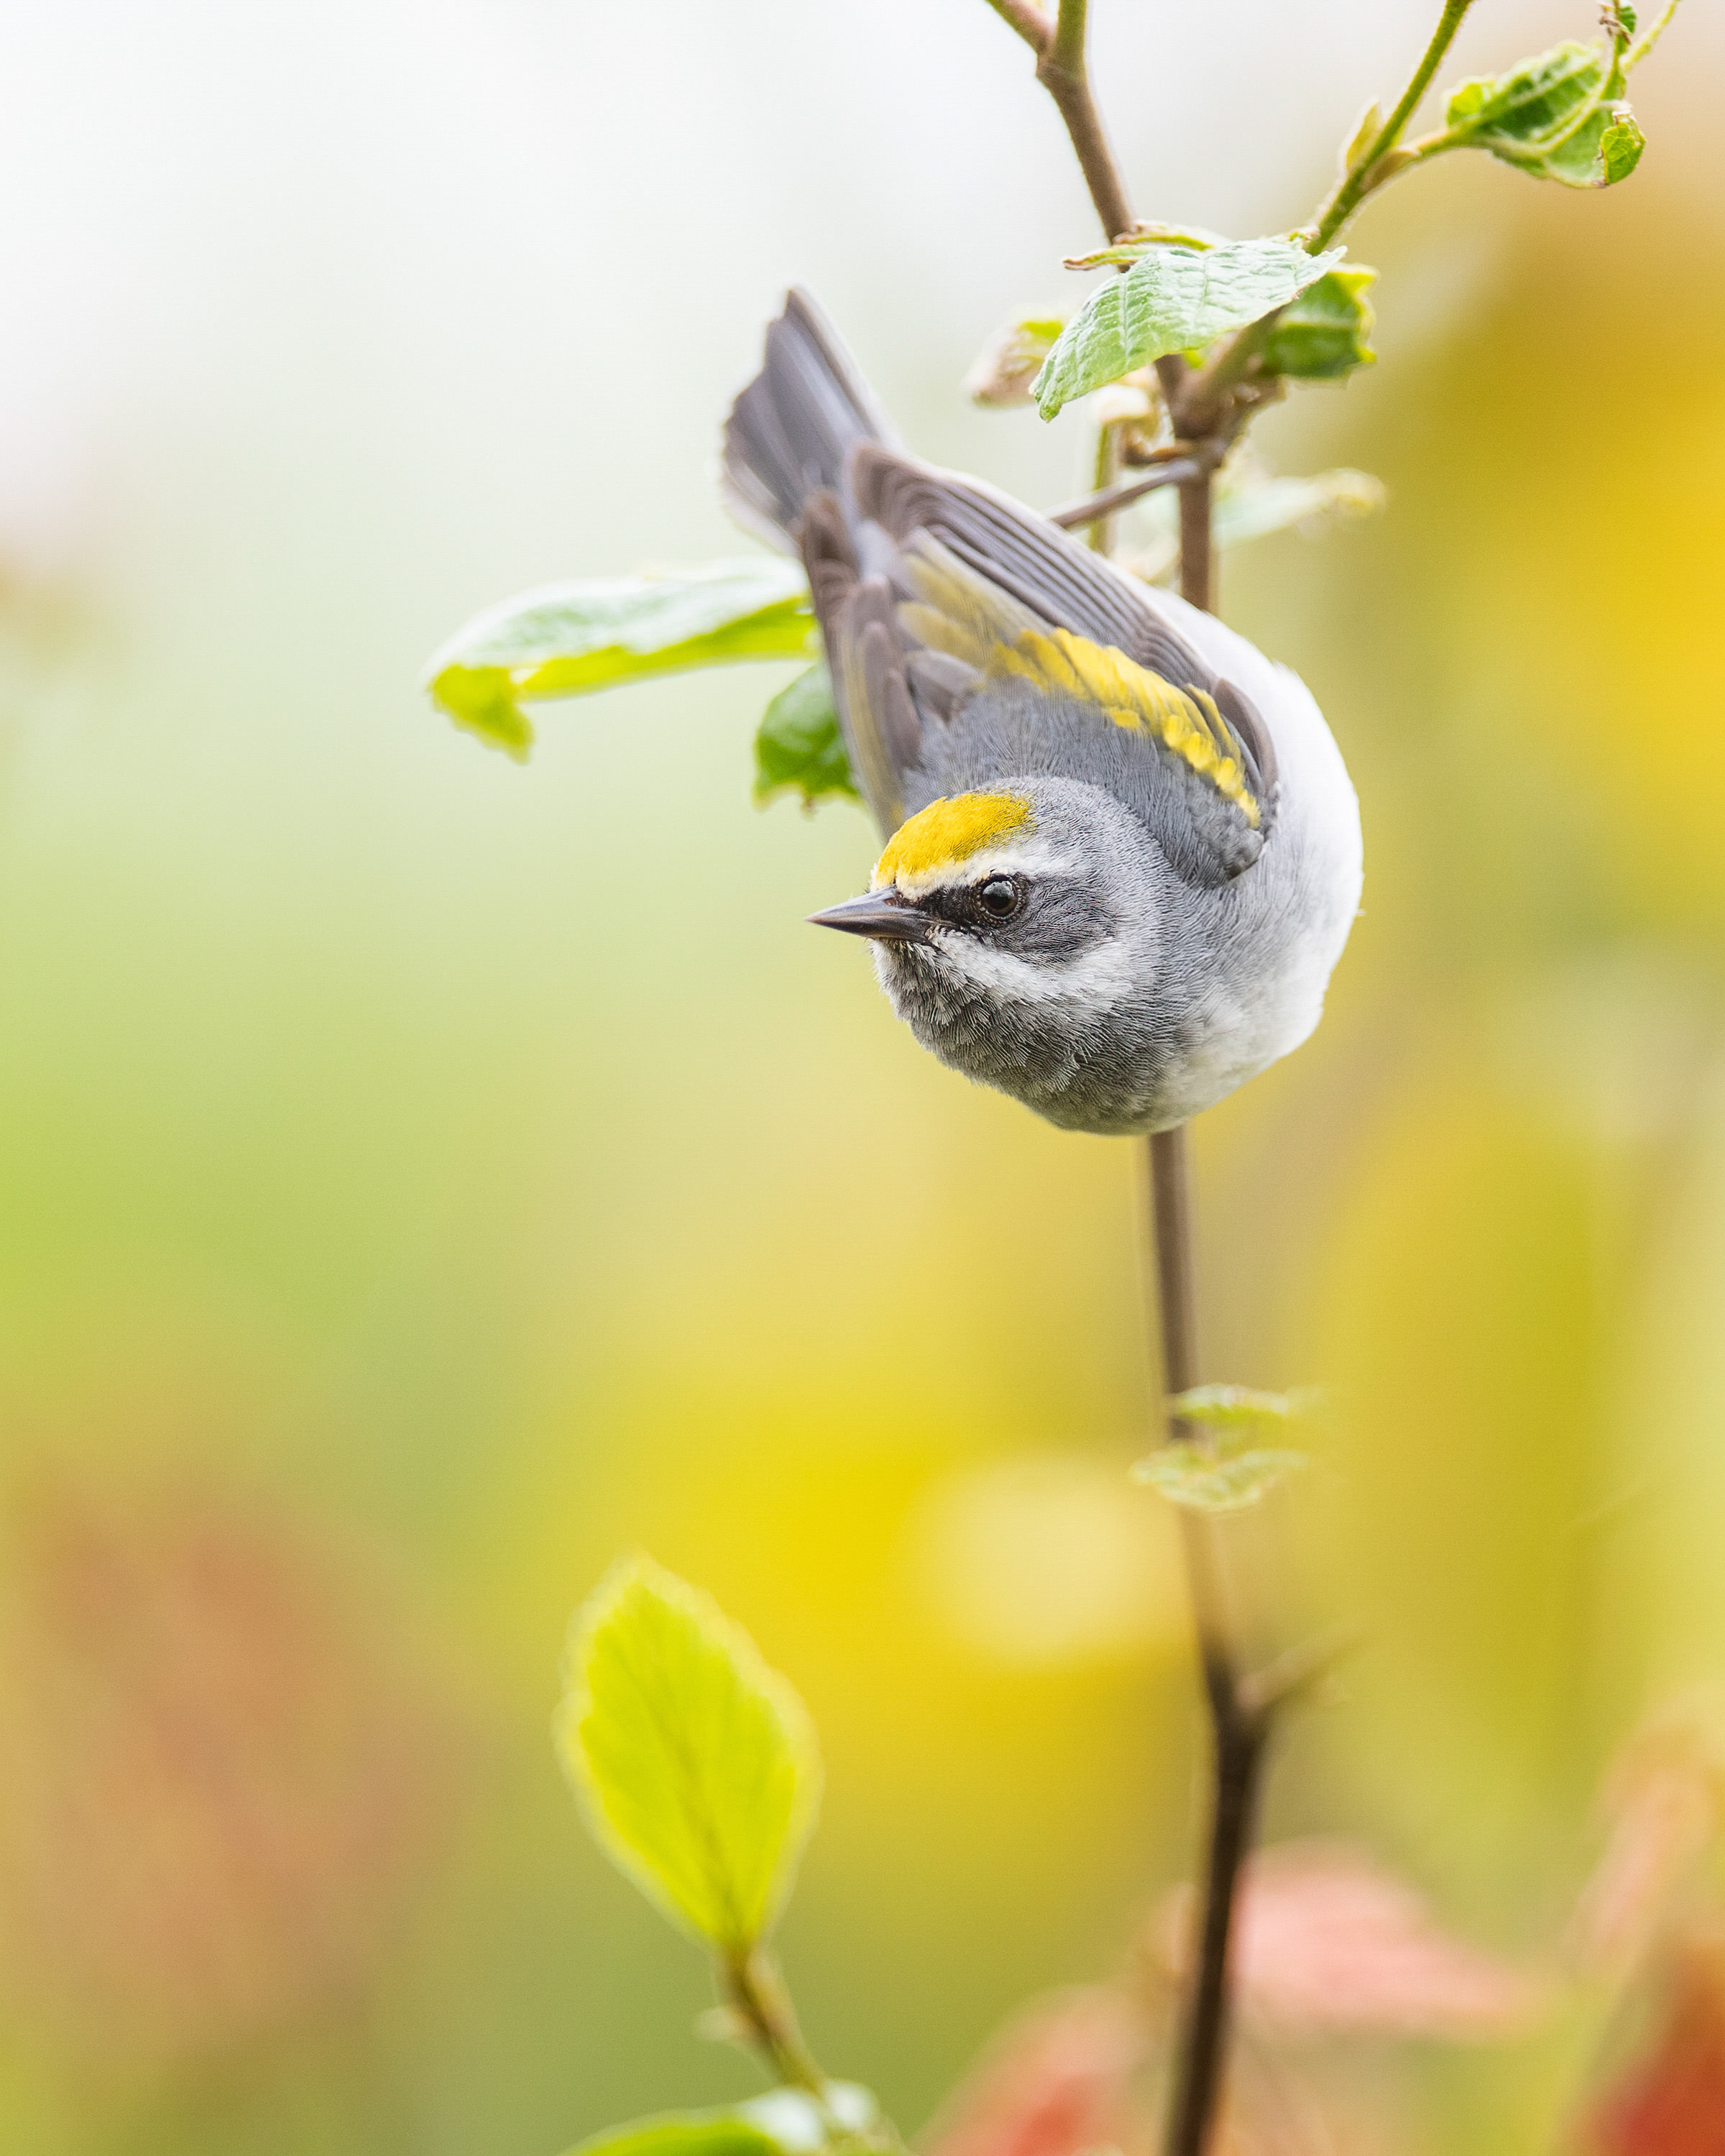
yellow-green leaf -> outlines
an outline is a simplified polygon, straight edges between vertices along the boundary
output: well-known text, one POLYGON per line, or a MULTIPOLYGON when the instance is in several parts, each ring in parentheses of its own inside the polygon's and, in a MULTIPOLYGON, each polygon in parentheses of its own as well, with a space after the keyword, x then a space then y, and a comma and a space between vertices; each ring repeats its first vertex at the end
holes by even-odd
POLYGON ((880 2120, 879 2105, 872 2092, 855 2082, 827 2082, 819 2100, 802 2089, 782 2087, 735 2106, 653 2115, 595 2133, 567 2153, 567 2156, 814 2156, 836 2138, 850 2143, 870 2133, 880 2120))
POLYGON ((429 663, 426 683, 434 699, 456 722, 521 760, 534 738, 521 705, 535 700, 584 694, 653 675, 735 661, 805 655, 814 624, 805 580, 799 565, 763 555, 680 572, 565 583, 532 590, 484 612, 464 627, 429 663))
POLYGON ((787 791, 798 793, 807 808, 826 798, 860 799, 833 695, 829 672, 823 662, 799 675, 768 704, 755 738, 756 776, 753 791, 756 805, 763 805, 787 791))
POLYGON ((1632 10, 1606 10, 1607 43, 1600 45, 1565 42, 1497 77, 1475 79, 1459 85, 1447 100, 1445 135, 1437 146, 1478 147, 1525 172, 1574 188, 1602 187, 1618 183, 1633 171, 1645 146, 1643 134, 1623 95, 1627 72, 1644 57, 1674 12, 1674 6, 1631 48, 1636 20, 1632 10))
POLYGON ((1238 1386, 1215 1384, 1196 1387, 1169 1398, 1166 1405, 1171 1417, 1216 1429, 1260 1427, 1267 1424, 1285 1424, 1301 1413, 1302 1404, 1295 1395, 1260 1391, 1238 1386))
POLYGON ((1341 262, 1344 249, 1315 256, 1284 239, 1266 239, 1205 248, 1151 242, 1127 270, 1096 290, 1059 337, 1032 387, 1040 416, 1050 420, 1065 404, 1163 356, 1204 347, 1226 331, 1243 326, 1282 306, 1341 262))
POLYGON ((1301 379, 1335 379, 1361 365, 1372 363, 1377 357, 1369 343, 1375 316, 1364 292, 1378 276, 1373 269, 1363 267, 1332 270, 1298 295, 1281 311, 1266 335, 1261 353, 1267 372, 1301 379))
POLYGON ((1060 318, 1026 317, 1007 324, 994 333, 964 378, 963 390, 973 403, 985 408, 1004 409, 1025 406, 1031 403, 1030 385, 1065 326, 1060 318))
POLYGON ((738 2109, 657 2114, 603 2131, 577 2144, 567 2156, 785 2156, 781 2143, 738 2109))
POLYGON ((1307 1455, 1292 1450, 1259 1447, 1226 1452, 1184 1440, 1165 1445, 1132 1467, 1132 1479, 1156 1489, 1162 1496, 1182 1508, 1214 1513, 1232 1513, 1254 1506, 1308 1463, 1307 1455))
POLYGON ((640 1556, 619 1563, 575 1619, 566 1660, 566 1693, 556 1722, 556 1744, 598 1839, 619 1867, 675 1922, 726 1953, 742 1953, 767 1933, 778 1912, 818 1805, 821 1768, 811 1723, 794 1691, 765 1664, 750 1639, 708 1596, 640 1556))

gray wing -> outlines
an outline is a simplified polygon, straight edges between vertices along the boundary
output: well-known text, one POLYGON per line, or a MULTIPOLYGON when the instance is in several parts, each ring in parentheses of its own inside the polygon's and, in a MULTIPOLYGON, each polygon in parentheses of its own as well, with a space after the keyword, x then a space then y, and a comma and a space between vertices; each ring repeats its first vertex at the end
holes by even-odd
POLYGON ((1067 629, 1100 646, 1119 649, 1178 689, 1200 690, 1214 698, 1240 739, 1258 787, 1267 798, 1276 783, 1274 751, 1268 728, 1243 693, 1216 675, 1158 608, 1149 590, 1011 498, 978 481, 947 474, 883 447, 863 445, 852 455, 851 488, 858 517, 875 526, 901 549, 912 546, 922 533, 1019 605, 1041 627, 1067 629))
POLYGON ((863 447, 892 444, 895 431, 844 346, 807 294, 793 290, 767 334, 762 368, 737 398, 724 432, 722 485, 727 506, 739 521, 776 547, 803 553, 827 647, 837 703, 854 773, 883 833, 890 833, 904 818, 904 773, 921 752, 921 721, 906 689, 890 587, 862 578, 850 535, 847 475, 853 454, 863 447))
POLYGON ((1245 871, 1258 857, 1274 820, 1277 787, 1271 735, 1246 697, 1217 675, 1142 588, 1034 513, 977 482, 956 479, 871 444, 851 452, 844 494, 828 496, 804 527, 804 553, 849 734, 873 760, 860 772, 865 794, 886 823, 941 796, 1033 771, 1083 778, 1105 786, 1139 815, 1180 874, 1212 888, 1245 871))
POLYGON ((840 487, 849 454, 861 443, 896 444, 896 432, 845 347, 809 295, 793 288, 767 333, 762 368, 735 400, 726 426, 722 456, 722 487, 727 506, 738 521, 783 551, 796 552, 798 531, 810 495, 840 487))
POLYGON ((1271 736, 1246 698, 1216 676, 1158 608, 1151 594, 1043 519, 986 485, 942 473, 900 453, 888 421, 843 346, 806 295, 793 290, 768 332, 763 369, 736 400, 724 436, 725 492, 734 515, 772 542, 801 552, 827 649, 836 703, 858 783, 885 834, 943 789, 984 781, 991 758, 1017 758, 1016 767, 1102 778, 1145 817, 1178 865, 1200 882, 1224 880, 1255 860, 1274 811, 1276 776, 1271 736), (1086 692, 1064 696, 1048 683, 985 686, 990 656, 1035 632, 1067 633, 1125 657, 1207 707, 1220 754, 1236 758, 1257 808, 1250 824, 1162 742, 1125 739, 1086 692))

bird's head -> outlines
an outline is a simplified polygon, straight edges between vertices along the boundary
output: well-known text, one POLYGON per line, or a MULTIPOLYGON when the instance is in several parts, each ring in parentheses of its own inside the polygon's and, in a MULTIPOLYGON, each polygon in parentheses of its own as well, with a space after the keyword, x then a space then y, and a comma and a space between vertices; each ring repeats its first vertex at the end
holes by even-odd
MULTIPOLYGON (((1068 1122, 1092 1077, 1142 1057, 1142 1029, 1153 1009, 1162 951, 1165 865, 1142 824, 1106 791, 1081 781, 1040 776, 934 801, 899 827, 877 863, 868 893, 810 917, 816 923, 872 939, 879 976, 896 1009, 927 1049, 972 1078, 1008 1091, 1057 1121, 1068 1122)), ((1097 1127, 1086 1106, 1083 1127, 1097 1127)))

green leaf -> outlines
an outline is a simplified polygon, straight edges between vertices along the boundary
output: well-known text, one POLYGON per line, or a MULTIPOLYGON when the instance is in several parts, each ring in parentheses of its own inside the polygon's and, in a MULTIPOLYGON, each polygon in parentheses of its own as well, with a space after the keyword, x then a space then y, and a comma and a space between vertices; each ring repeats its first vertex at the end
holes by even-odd
POLYGON ((761 806, 788 790, 799 793, 805 808, 812 808, 820 799, 836 797, 860 800, 834 699, 828 667, 822 662, 799 675, 768 704, 755 738, 756 777, 752 796, 761 806))
POLYGON ((1203 249, 1173 244, 1152 245, 1127 270, 1098 289, 1059 338, 1032 387, 1042 418, 1050 420, 1065 404, 1165 354, 1196 349, 1282 306, 1341 262, 1345 249, 1313 256, 1290 241, 1266 239, 1203 249))
POLYGON ((1106 247, 1074 257, 1065 258, 1063 266, 1071 270, 1086 270, 1100 267, 1132 264, 1153 249, 1177 244, 1202 251, 1235 244, 1223 235, 1196 227, 1177 227, 1158 223, 1142 223, 1130 237, 1115 242, 1106 247))
POLYGON ((786 2156, 782 2144, 740 2109, 658 2114, 601 2132, 575 2145, 567 2156, 786 2156))
POLYGON ((1005 409, 1029 404, 1031 383, 1065 325, 1061 318, 1025 318, 1007 324, 993 335, 964 378, 963 388, 973 403, 986 408, 1005 409))
POLYGON ((1645 137, 1627 105, 1619 104, 1599 137, 1599 151, 1602 186, 1610 186, 1628 177, 1635 168, 1645 146, 1645 137))
POLYGON ((1340 173, 1345 177, 1359 162, 1383 132, 1384 116, 1380 103, 1373 99, 1363 107, 1340 152, 1338 162, 1340 173))
POLYGON ((458 724, 523 759, 534 736, 521 705, 531 700, 587 693, 649 675, 737 660, 802 656, 806 653, 813 619, 800 566, 765 556, 661 574, 572 583, 533 590, 485 611, 470 623, 429 661, 426 679, 433 698, 458 724))
POLYGON ((1132 1480, 1155 1488, 1162 1496, 1182 1508, 1213 1513, 1228 1513, 1248 1509, 1310 1463, 1307 1455, 1292 1450, 1260 1447, 1230 1451, 1181 1440, 1163 1446, 1132 1467, 1132 1480))
POLYGON ((1382 483, 1371 475, 1343 467, 1308 476, 1268 476, 1255 484, 1219 494, 1214 511, 1214 543, 1224 549, 1294 526, 1314 530, 1328 521, 1368 516, 1381 511, 1388 496, 1382 483))
POLYGON ((814 2156, 836 2137, 865 2136, 880 2122, 879 2103, 870 2090, 851 2082, 827 2082, 819 2100, 801 2089, 783 2087, 732 2107, 651 2115, 594 2134, 567 2152, 567 2156, 814 2156))
POLYGON ((556 1722, 556 1746, 602 1847, 670 1919, 728 1953, 744 1953, 771 1928, 818 1807, 820 1770, 813 1727, 794 1691, 765 1665, 750 1639, 706 1595, 642 1557, 620 1561, 574 1620, 566 1660, 566 1693, 556 1722))
POLYGON ((1469 80, 1450 94, 1445 118, 1450 146, 1477 147, 1532 175, 1576 188, 1609 187, 1628 176, 1639 160, 1645 139, 1622 95, 1625 72, 1620 40, 1605 47, 1566 41, 1498 77, 1469 80))
MULTIPOLYGON (((1369 474, 1343 468, 1304 476, 1269 475, 1237 452, 1221 474, 1214 510, 1214 542, 1222 550, 1293 526, 1313 533, 1327 523, 1373 514, 1383 508, 1387 495, 1383 483, 1369 474)), ((1150 496, 1135 510, 1135 521, 1142 538, 1125 562, 1131 572, 1147 581, 1159 580, 1177 565, 1178 552, 1178 513, 1170 489, 1150 496)))
POLYGON ((1267 372, 1301 379, 1335 379, 1377 357, 1368 341, 1374 323, 1373 310, 1363 295, 1378 274, 1372 269, 1362 267, 1329 271, 1281 310, 1266 336, 1261 352, 1267 372))
POLYGON ((1216 1384, 1194 1388, 1168 1399, 1166 1409, 1172 1417, 1217 1429, 1257 1428, 1271 1423, 1283 1424, 1300 1414, 1301 1408, 1293 1395, 1255 1390, 1238 1386, 1216 1384))

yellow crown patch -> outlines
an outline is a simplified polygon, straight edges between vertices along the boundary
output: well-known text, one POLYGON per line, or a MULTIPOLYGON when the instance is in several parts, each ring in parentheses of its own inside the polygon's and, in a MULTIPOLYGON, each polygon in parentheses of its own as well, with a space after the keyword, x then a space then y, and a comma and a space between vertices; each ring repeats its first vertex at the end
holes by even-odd
POLYGON ((1029 801, 1019 796, 968 793, 936 800, 903 824, 894 834, 876 865, 874 880, 877 887, 906 877, 922 877, 956 865, 1013 832, 1030 829, 1033 820, 1029 801))

